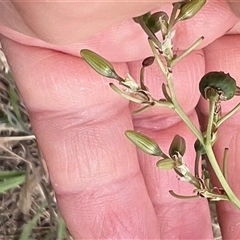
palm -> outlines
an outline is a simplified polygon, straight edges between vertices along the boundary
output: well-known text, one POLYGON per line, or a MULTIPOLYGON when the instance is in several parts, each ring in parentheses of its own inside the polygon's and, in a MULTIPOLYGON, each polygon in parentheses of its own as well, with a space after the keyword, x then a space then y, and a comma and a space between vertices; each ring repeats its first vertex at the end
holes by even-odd
MULTIPOLYGON (((193 159, 193 150, 191 144, 195 139, 171 110, 154 109, 132 118, 131 112, 136 106, 130 105, 109 89, 108 80, 97 75, 77 56, 81 48, 91 48, 110 60, 116 62, 115 66, 119 74, 125 76, 128 72, 138 80, 140 61, 150 54, 145 35, 141 31, 139 27, 130 20, 118 25, 118 22, 143 13, 150 8, 150 3, 136 4, 135 12, 128 10, 125 4, 111 4, 111 10, 100 4, 104 11, 97 8, 96 21, 91 24, 92 19, 86 11, 89 7, 83 3, 78 5, 61 3, 57 7, 64 10, 49 14, 43 19, 41 14, 51 5, 19 3, 17 6, 30 28, 26 28, 24 24, 20 22, 16 29, 32 37, 26 37, 0 26, 1 33, 16 42, 3 37, 2 41, 21 91, 31 115, 32 123, 48 165, 52 182, 55 188, 60 206, 72 235, 76 238, 134 238, 147 239, 160 238, 164 239, 175 238, 211 238, 210 220, 207 202, 203 199, 186 202, 175 199, 168 194, 168 190, 172 189, 181 194, 190 194, 193 189, 186 184, 179 181, 173 173, 159 171, 154 167, 156 159, 151 159, 142 153, 137 154, 135 149, 123 134, 125 130, 134 128, 140 130, 158 141, 162 149, 166 150, 173 137, 177 133, 183 135, 189 144, 186 160, 191 167, 193 159), (115 10, 125 13, 115 18, 115 10), (104 31, 92 37, 97 28, 104 31), (46 41, 38 41, 37 35, 46 41), (116 23, 116 27, 108 28, 116 23)), ((240 61, 239 56, 239 43, 237 35, 219 38, 238 21, 228 9, 225 2, 217 3, 212 2, 194 20, 181 23, 177 30, 176 45, 180 50, 186 48, 202 35, 205 36, 205 45, 218 38, 215 42, 204 49, 195 51, 179 64, 174 71, 176 81, 175 85, 179 101, 191 118, 197 123, 197 117, 194 109, 199 100, 198 81, 204 73, 213 70, 222 70, 230 73, 239 80, 237 65, 240 61), (235 59, 230 64, 229 59, 235 59), (210 8, 212 13, 208 13, 210 8)), ((230 204, 222 204, 218 207, 226 214, 221 221, 225 237, 233 238, 239 233, 236 227, 232 232, 229 226, 235 226, 239 221, 230 204)), ((152 92, 158 97, 163 79, 155 65, 148 69, 147 84, 152 92)), ((220 150, 219 158, 226 144, 231 146, 231 154, 238 154, 237 139, 238 132, 235 130, 230 141, 226 139, 220 140, 216 147, 220 150)), ((238 123, 236 115, 232 121, 225 125, 223 131, 235 129, 238 123)), ((12 12, 14 8, 2 2, 2 8, 12 12)), ((206 113, 205 103, 200 101, 201 112, 206 113)), ((12 26, 2 18, 2 23, 12 26)), ((234 162, 231 166, 238 173, 234 162)), ((235 191, 240 192, 239 188, 235 185, 235 191)), ((230 181, 236 181, 232 175, 230 181)))

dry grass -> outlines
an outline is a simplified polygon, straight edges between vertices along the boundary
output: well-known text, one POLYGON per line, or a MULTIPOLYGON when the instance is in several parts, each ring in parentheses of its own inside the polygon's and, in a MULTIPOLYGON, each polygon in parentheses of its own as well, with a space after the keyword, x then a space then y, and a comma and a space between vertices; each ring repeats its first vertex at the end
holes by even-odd
POLYGON ((8 66, 1 51, 0 52, 0 81, 0 240, 4 239, 9 240, 14 239, 27 240, 32 239, 36 240, 51 239, 49 240, 58 239, 66 240, 71 238, 60 215, 52 187, 49 181, 43 158, 41 157, 35 137, 32 133, 30 124, 27 112, 19 96, 11 74, 8 71, 8 66))

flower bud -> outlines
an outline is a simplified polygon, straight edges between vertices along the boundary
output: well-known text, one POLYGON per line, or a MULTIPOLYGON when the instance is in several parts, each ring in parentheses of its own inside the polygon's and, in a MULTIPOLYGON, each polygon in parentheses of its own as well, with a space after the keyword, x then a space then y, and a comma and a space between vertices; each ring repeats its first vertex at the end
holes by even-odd
POLYGON ((153 13, 149 19, 148 19, 146 24, 150 30, 154 33, 156 33, 161 30, 163 35, 165 36, 167 34, 168 30, 168 21, 169 17, 168 16, 165 12, 161 11, 159 12, 153 13))
POLYGON ((159 169, 166 170, 170 170, 174 168, 175 166, 175 161, 171 159, 166 158, 168 159, 163 159, 158 161, 156 164, 156 165, 159 169))
POLYGON ((196 152, 202 155, 206 153, 204 146, 202 145, 198 139, 197 139, 194 144, 194 148, 196 152))
POLYGON ((143 68, 144 67, 147 67, 153 64, 153 63, 155 59, 155 57, 151 56, 146 58, 145 58, 142 63, 143 68))
POLYGON ((87 49, 84 49, 80 51, 80 54, 85 61, 97 72, 101 75, 105 77, 112 78, 119 80, 122 80, 116 73, 111 63, 96 53, 92 51, 87 49))
POLYGON ((219 95, 219 99, 222 100, 228 100, 232 98, 235 94, 237 88, 235 79, 233 79, 230 75, 223 72, 210 72, 206 74, 205 74, 200 81, 199 85, 199 89, 202 95, 205 99, 209 99, 208 98, 207 90, 210 88, 215 90, 219 95))
POLYGON ((140 149, 146 153, 150 155, 159 156, 163 155, 162 154, 162 152, 158 145, 155 141, 144 135, 138 132, 131 130, 127 130, 125 133, 126 137, 134 144, 140 149))
POLYGON ((186 143, 184 138, 179 135, 175 135, 175 136, 170 146, 169 151, 169 155, 172 157, 178 153, 182 156, 184 155, 186 148, 186 143))
POLYGON ((188 2, 187 2, 181 6, 179 15, 178 16, 175 20, 175 23, 179 21, 181 21, 189 19, 196 15, 205 4, 206 2, 206 0, 192 0, 188 2))

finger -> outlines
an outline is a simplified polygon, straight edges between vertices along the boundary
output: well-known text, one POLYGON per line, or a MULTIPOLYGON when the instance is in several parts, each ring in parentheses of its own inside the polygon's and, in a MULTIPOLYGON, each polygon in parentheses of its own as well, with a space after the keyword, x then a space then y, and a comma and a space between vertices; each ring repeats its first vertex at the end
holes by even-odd
MULTIPOLYGON (((225 36, 217 40, 206 48, 204 51, 206 59, 206 72, 213 71, 223 71, 229 74, 236 79, 239 86, 240 75, 239 71, 240 61, 240 42, 239 44, 240 37, 237 35, 233 35, 229 36, 225 36)), ((227 170, 228 176, 227 180, 236 195, 240 198, 240 187, 238 183, 239 179, 238 174, 240 170, 240 167, 238 163, 238 157, 240 153, 239 146, 240 142, 239 141, 239 120, 240 114, 237 113, 221 126, 219 130, 219 138, 215 145, 215 153, 220 166, 222 167, 222 162, 224 150, 225 148, 229 148, 229 154, 227 164, 227 170)), ((239 210, 229 202, 221 202, 217 204, 218 214, 223 236, 224 239, 238 239, 240 232, 240 227, 239 223, 240 221, 239 210)), ((222 103, 222 113, 225 114, 229 111, 239 102, 239 98, 236 97, 228 101, 222 103)), ((200 102, 201 111, 207 116, 207 103, 202 99, 200 102)))
MULTIPOLYGON (((111 91, 106 80, 93 72, 81 59, 57 52, 24 46, 3 38, 3 45, 17 81, 18 86, 30 113, 31 121, 41 149, 48 166, 52 184, 56 192, 57 199, 64 218, 74 239, 159 239, 159 231, 155 213, 147 192, 139 167, 135 148, 125 139, 124 130, 132 128, 132 121, 127 102, 111 91)), ((126 64, 117 64, 116 68, 120 74, 125 75, 127 68, 126 64)))
POLYGON ((230 5, 231 9, 236 15, 236 16, 240 17, 240 2, 238 1, 227 0, 228 4, 230 5))
POLYGON ((21 2, 12 1, 1 3, 0 7, 4 15, 0 17, 3 23, 8 27, 21 32, 26 35, 56 44, 66 44, 83 41, 93 35, 109 28, 113 25, 118 24, 127 19, 144 14, 145 13, 164 4, 165 3, 141 1, 141 2, 132 1, 128 2, 120 0, 119 1, 109 2, 96 1, 72 2, 41 2, 37 1, 27 2, 21 2), (11 14, 17 21, 11 21, 5 16, 11 14))
MULTIPOLYGON (((141 170, 143 174, 149 194, 156 212, 162 235, 162 239, 212 239, 211 223, 208 205, 206 199, 184 200, 175 198, 169 194, 169 190, 173 190, 180 195, 194 195, 193 190, 195 188, 188 183, 179 180, 174 171, 164 171, 156 168, 156 161, 160 159, 156 157, 150 157, 139 150, 139 157, 141 170)), ((156 107, 154 107, 149 110, 133 117, 135 129, 152 138, 159 143, 160 148, 167 154, 172 140, 176 134, 183 136, 186 141, 187 147, 187 151, 183 158, 194 175, 194 166, 195 154, 193 144, 196 139, 195 137, 173 110, 156 107)), ((198 86, 198 82, 205 71, 205 66, 203 51, 195 51, 183 60, 173 69, 174 85, 178 101, 184 110, 195 124, 198 127, 197 117, 194 109, 199 99, 198 86)), ((162 83, 167 83, 158 66, 156 64, 146 69, 146 75, 145 84, 149 87, 149 91, 155 99, 163 98, 161 91, 162 83)), ((135 79, 139 79, 139 74, 141 62, 128 63, 130 72, 135 79)), ((131 109, 136 110, 137 106, 133 105, 131 109)))
MULTIPOLYGON (((109 15, 109 8, 105 8, 103 3, 103 10, 95 8, 92 10, 97 10, 105 14, 106 19, 98 17, 94 21, 94 13, 84 12, 84 8, 79 8, 78 5, 84 6, 86 4, 86 9, 89 3, 55 3, 44 4, 35 2, 15 3, 19 5, 22 4, 23 11, 18 11, 7 3, 1 3, 0 8, 3 14, 0 14, 0 32, 9 38, 26 45, 42 47, 52 49, 79 56, 79 49, 88 48, 99 53, 112 62, 125 62, 143 59, 151 53, 150 49, 147 43, 146 35, 140 27, 130 19, 138 15, 144 9, 145 13, 153 7, 157 8, 170 14, 172 7, 170 3, 166 5, 159 7, 159 2, 152 6, 149 2, 141 3, 131 2, 133 7, 128 8, 126 3, 105 3, 112 7, 109 15), (24 18, 36 28, 36 33, 40 28, 41 32, 40 37, 26 31, 30 29, 21 18, 21 14, 25 14, 24 18), (43 13, 50 11, 49 4, 54 8, 54 14, 50 14, 46 19, 42 17, 43 13), (89 31, 91 31, 91 35, 83 41, 82 32, 85 28, 89 31), (111 27, 105 29, 100 31, 96 24, 100 24, 106 27, 110 23, 111 27), (111 16, 112 13, 121 17, 122 22, 115 22, 115 18, 119 21, 121 20, 111 16), (93 18, 92 22, 86 23, 88 18, 93 18), (54 7, 60 7, 57 14, 54 7), (52 20, 58 15, 59 21, 52 20), (91 14, 87 18, 84 14, 91 14), (72 12, 77 15, 75 19, 72 12), (116 11, 122 14, 115 14, 116 11), (118 50, 121 45, 121 51, 118 50), (28 14, 32 15, 27 18, 28 14), (7 19, 10 23, 6 23, 7 19), (54 23, 54 27, 50 25, 54 23), (64 6, 64 11, 61 11, 64 6), (9 18, 10 14, 13 17, 9 18), (107 19, 110 16, 111 20, 107 19), (52 17, 53 19, 47 19, 52 17)), ((175 49, 186 49, 202 36, 205 37, 201 47, 205 46, 224 34, 237 23, 238 19, 230 10, 228 5, 225 0, 217 1, 213 0, 209 0, 200 12, 193 18, 189 20, 181 22, 176 25, 176 33, 174 43, 175 49)))

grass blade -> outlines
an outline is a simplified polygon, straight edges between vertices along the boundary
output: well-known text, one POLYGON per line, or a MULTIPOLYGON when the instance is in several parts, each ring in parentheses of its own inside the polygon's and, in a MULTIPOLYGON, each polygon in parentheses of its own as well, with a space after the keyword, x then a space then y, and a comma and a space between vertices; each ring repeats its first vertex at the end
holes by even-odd
POLYGON ((9 179, 7 178, 17 177, 23 175, 25 175, 25 172, 23 171, 0 171, 0 180, 9 179))
POLYGON ((21 234, 19 240, 25 240, 30 239, 30 235, 37 222, 37 221, 42 213, 47 204, 46 202, 47 201, 43 202, 38 210, 32 219, 33 220, 31 220, 25 225, 21 234))
POLYGON ((57 239, 59 240, 63 240, 66 234, 66 226, 64 221, 62 217, 60 215, 58 218, 58 224, 57 235, 57 239))
POLYGON ((8 190, 16 187, 21 184, 25 182, 26 178, 25 175, 20 175, 22 176, 18 176, 10 178, 0 182, 0 193, 2 193, 8 190))

